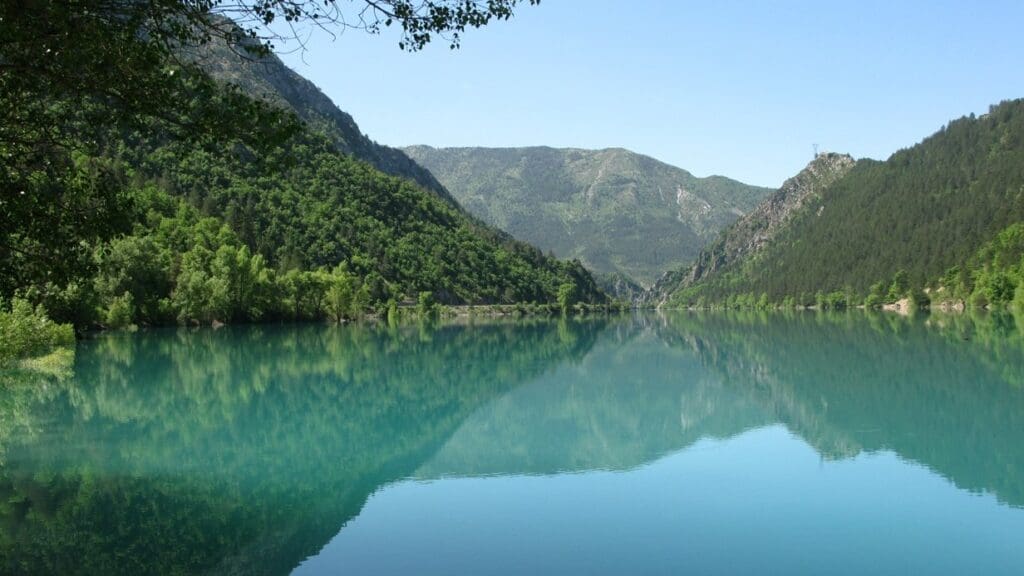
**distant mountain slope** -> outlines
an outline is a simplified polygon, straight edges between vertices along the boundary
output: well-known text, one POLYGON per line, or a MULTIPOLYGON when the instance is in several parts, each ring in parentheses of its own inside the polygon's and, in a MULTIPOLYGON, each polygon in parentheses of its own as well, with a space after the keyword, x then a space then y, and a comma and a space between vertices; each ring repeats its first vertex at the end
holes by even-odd
POLYGON ((615 272, 606 274, 596 273, 592 274, 597 284, 603 292, 612 297, 627 302, 635 302, 641 298, 646 292, 643 286, 639 285, 633 279, 621 272, 615 272))
POLYGON ((577 257, 589 268, 600 273, 621 272, 648 285, 664 271, 690 262, 704 243, 713 239, 719 230, 757 205, 772 190, 747 185, 722 177, 697 178, 686 171, 623 149, 585 150, 541 147, 519 148, 438 148, 416 146, 403 149, 409 156, 431 171, 466 209, 487 222, 560 257, 577 257))
POLYGON ((726 270, 734 269, 770 244, 772 240, 790 221, 810 199, 818 197, 824 189, 847 174, 856 162, 847 154, 825 153, 817 156, 800 173, 784 182, 782 187, 753 210, 722 231, 716 240, 701 251, 689 267, 667 273, 654 285, 649 298, 660 300, 669 293, 709 279, 726 270))
POLYGON ((351 115, 344 112, 310 81, 289 68, 274 54, 259 59, 248 55, 244 51, 215 41, 208 44, 197 54, 190 54, 211 75, 219 80, 239 85, 249 95, 276 103, 295 112, 314 131, 321 132, 336 145, 341 152, 355 156, 385 173, 410 179, 450 201, 450 195, 431 173, 412 160, 401 150, 378 144, 362 133, 351 115))
MULTIPOLYGON (((789 296, 811 301, 816 292, 840 291, 861 299, 878 283, 888 286, 899 276, 898 288, 931 286, 953 266, 967 268, 980 247, 1013 224, 1024 221, 1024 99, 994 105, 988 114, 957 119, 915 146, 895 153, 885 162, 862 160, 819 194, 810 195, 761 251, 737 268, 676 289, 672 298, 676 305, 718 300, 737 294, 764 294, 773 302, 789 296)), ((975 277, 961 278, 969 294, 975 277)))

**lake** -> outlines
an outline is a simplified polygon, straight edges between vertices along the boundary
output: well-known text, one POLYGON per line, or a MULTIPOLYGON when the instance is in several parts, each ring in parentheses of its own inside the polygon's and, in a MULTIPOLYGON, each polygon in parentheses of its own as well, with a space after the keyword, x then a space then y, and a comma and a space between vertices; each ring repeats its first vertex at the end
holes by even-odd
POLYGON ((154 330, 104 335, 81 342, 62 362, 0 375, 0 573, 16 574, 1023 574, 1024 564, 1024 321, 1008 315, 805 314, 670 314, 560 320, 484 320, 398 326, 268 326, 154 330))

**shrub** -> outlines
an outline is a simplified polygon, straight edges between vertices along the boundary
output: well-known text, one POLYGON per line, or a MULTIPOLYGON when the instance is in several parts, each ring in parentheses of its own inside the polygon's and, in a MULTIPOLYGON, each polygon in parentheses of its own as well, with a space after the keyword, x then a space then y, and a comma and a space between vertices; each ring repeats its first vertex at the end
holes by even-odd
POLYGON ((16 298, 12 301, 9 311, 0 301, 0 365, 19 359, 44 355, 57 347, 75 343, 72 325, 55 323, 49 319, 45 310, 42 306, 33 307, 28 301, 16 298))
POLYGON ((418 296, 417 310, 419 314, 425 316, 430 315, 436 312, 437 308, 433 293, 429 291, 421 291, 418 296))
POLYGON ((134 315, 134 305, 131 293, 126 292, 120 296, 112 298, 111 302, 107 310, 105 317, 106 327, 113 329, 127 328, 131 326, 134 315))

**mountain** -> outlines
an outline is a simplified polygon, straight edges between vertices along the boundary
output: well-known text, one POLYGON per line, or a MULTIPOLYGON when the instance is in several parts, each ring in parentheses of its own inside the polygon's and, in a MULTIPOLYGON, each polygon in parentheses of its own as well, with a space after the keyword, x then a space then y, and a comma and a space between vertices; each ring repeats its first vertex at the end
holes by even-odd
POLYGON ((437 148, 416 145, 403 150, 437 177, 464 208, 486 222, 560 257, 580 259, 590 270, 604 274, 623 273, 647 285, 654 281, 662 272, 689 262, 718 231, 751 209, 771 191, 718 176, 698 178, 683 170, 624 149, 585 150, 542 147, 516 148, 437 148))
POLYGON ((339 151, 369 163, 384 173, 410 179, 447 200, 452 201, 448 193, 432 174, 407 156, 403 151, 376 143, 363 134, 351 115, 343 111, 310 81, 289 68, 275 55, 257 56, 249 54, 242 48, 230 46, 226 43, 214 40, 191 52, 188 57, 197 62, 205 71, 218 80, 240 86, 248 95, 274 103, 294 112, 312 130, 322 134, 332 141, 339 151))
POLYGON ((818 155, 797 175, 785 181, 778 191, 772 194, 753 210, 722 231, 714 242, 702 249, 689 267, 667 273, 661 277, 652 289, 648 298, 660 299, 669 293, 712 278, 726 270, 733 269, 754 256, 769 244, 810 199, 818 197, 824 189, 845 175, 856 164, 852 157, 846 154, 824 153, 818 155))
POLYGON ((956 119, 915 146, 897 152, 885 161, 862 160, 851 166, 848 157, 830 155, 814 160, 808 170, 789 182, 812 181, 808 195, 779 191, 754 213, 759 215, 731 229, 667 290, 674 305, 721 303, 730 298, 763 296, 765 301, 778 303, 789 297, 802 304, 814 304, 817 294, 831 294, 846 304, 893 300, 913 295, 936 294, 943 290, 984 303, 1008 301, 1021 281, 1013 257, 992 261, 993 250, 1004 255, 1019 254, 1014 225, 1024 221, 1024 100, 1011 100, 991 107, 987 114, 956 119), (764 219, 789 197, 798 199, 776 224, 764 219))
POLYGON ((620 272, 615 272, 606 274, 593 273, 596 282, 603 292, 616 299, 627 302, 634 302, 641 298, 646 292, 644 287, 625 274, 620 272))
MULTIPOLYGON (((72 162, 60 162, 62 180, 87 190, 107 189, 123 218, 111 223, 112 232, 102 237, 85 236, 86 230, 76 231, 75 256, 83 262, 68 278, 55 279, 32 258, 12 257, 12 273, 0 276, 0 296, 30 292, 34 304, 42 304, 55 320, 82 327, 359 318, 367 313, 395 311, 400 302, 481 303, 556 303, 559 293, 568 295, 570 303, 607 301, 591 275, 577 262, 559 261, 466 213, 428 173, 399 151, 376 145, 360 134, 353 121, 320 93, 272 57, 256 62, 216 45, 196 57, 221 79, 239 82, 248 93, 226 101, 225 113, 254 106, 255 98, 288 106, 308 122, 286 139, 252 149, 239 141, 198 146, 156 130, 127 133, 96 123, 100 139, 72 162)), ((90 117, 104 118, 103 108, 90 111, 90 117)))

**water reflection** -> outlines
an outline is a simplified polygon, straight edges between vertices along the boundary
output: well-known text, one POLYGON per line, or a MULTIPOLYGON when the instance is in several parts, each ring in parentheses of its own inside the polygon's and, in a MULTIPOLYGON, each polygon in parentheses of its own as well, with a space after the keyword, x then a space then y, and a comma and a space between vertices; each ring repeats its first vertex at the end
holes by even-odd
POLYGON ((602 326, 589 321, 560 330, 556 323, 528 323, 463 327, 383 329, 322 327, 225 329, 217 331, 165 331, 102 338, 81 345, 74 379, 47 381, 40 389, 60 389, 59 395, 12 403, 15 427, 3 440, 7 460, 0 481, 0 501, 7 503, 0 514, 0 572, 17 574, 285 573, 327 541, 360 507, 374 489, 413 472, 478 405, 561 363, 581 358, 602 326))
POLYGON ((772 420, 783 423, 810 444, 825 458, 845 458, 864 451, 893 450, 903 458, 922 463, 965 489, 995 493, 1003 502, 1024 506, 1024 450, 1020 450, 1024 435, 1024 338, 1011 315, 935 316, 907 320, 892 315, 851 313, 843 315, 794 315, 680 316, 658 327, 664 339, 678 346, 691 348, 709 370, 756 396, 758 404, 770 411, 772 420))
POLYGON ((750 430, 781 423, 827 459, 845 459, 864 452, 890 451, 926 467, 961 489, 992 494, 1006 505, 1024 506, 1024 388, 1024 339, 1012 316, 901 317, 857 314, 838 315, 681 315, 578 321, 532 321, 390 328, 305 326, 162 331, 106 336, 79 345, 73 371, 4 373, 0 402, 0 571, 13 574, 287 573, 359 515, 370 495, 397 480, 634 470, 707 438, 731 438, 750 430))

